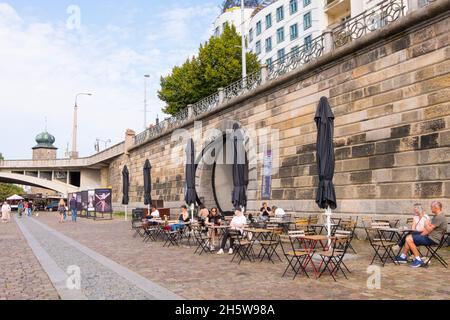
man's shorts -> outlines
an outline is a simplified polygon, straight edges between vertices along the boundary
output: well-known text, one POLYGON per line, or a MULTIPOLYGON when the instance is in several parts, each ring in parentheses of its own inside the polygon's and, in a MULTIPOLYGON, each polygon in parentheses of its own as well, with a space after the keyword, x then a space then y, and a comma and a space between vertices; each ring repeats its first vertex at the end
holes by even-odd
POLYGON ((416 246, 424 246, 435 245, 436 243, 428 237, 420 234, 413 234, 412 237, 413 237, 413 241, 416 246))

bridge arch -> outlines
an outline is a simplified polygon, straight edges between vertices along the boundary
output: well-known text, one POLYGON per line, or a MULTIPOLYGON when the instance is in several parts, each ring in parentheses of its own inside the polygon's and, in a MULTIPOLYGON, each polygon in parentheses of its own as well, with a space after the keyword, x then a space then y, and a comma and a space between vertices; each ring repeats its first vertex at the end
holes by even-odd
POLYGON ((9 173, 5 172, 0 172, 0 182, 6 183, 10 183, 24 185, 35 187, 39 187, 55 191, 66 195, 70 193, 79 191, 77 187, 67 184, 62 183, 57 181, 51 181, 35 177, 18 174, 9 173))

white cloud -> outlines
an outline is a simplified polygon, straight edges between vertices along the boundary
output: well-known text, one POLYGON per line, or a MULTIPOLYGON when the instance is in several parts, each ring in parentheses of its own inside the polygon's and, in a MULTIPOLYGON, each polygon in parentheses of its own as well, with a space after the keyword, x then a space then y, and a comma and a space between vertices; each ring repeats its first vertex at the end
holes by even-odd
POLYGON ((209 5, 180 8, 169 8, 158 15, 164 22, 147 33, 146 43, 138 49, 123 43, 133 35, 133 29, 110 24, 100 27, 82 26, 81 30, 68 30, 64 21, 52 22, 22 19, 11 5, 0 2, 0 117, 1 121, 0 150, 7 158, 30 158, 35 135, 44 129, 44 118, 48 117, 48 131, 56 136, 56 146, 60 148, 59 156, 63 156, 67 142, 71 142, 72 117, 75 94, 79 92, 93 92, 93 97, 80 97, 78 145, 82 156, 93 154, 95 138, 112 139, 114 143, 122 141, 127 127, 140 132, 143 126, 143 108, 144 74, 151 74, 148 93, 149 119, 154 119, 157 114, 164 119, 161 110, 163 103, 158 100, 156 92, 159 88, 159 77, 168 73, 172 67, 195 53, 200 41, 204 41, 211 32, 197 25, 205 34, 190 34, 191 24, 198 24, 199 16, 212 21, 217 13, 217 6, 209 5), (178 44, 167 50, 167 43, 172 46, 174 41, 178 44), (166 38, 165 46, 159 43, 166 38))

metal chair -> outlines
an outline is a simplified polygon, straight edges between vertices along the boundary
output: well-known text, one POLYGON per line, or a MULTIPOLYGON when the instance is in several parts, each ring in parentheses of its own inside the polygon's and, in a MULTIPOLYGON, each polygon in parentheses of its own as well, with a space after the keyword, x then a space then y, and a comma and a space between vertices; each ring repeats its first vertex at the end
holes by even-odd
POLYGON ((317 252, 317 254, 321 257, 322 261, 321 266, 323 265, 323 268, 319 275, 319 279, 327 270, 335 281, 337 281, 335 276, 339 271, 343 274, 346 279, 348 279, 347 275, 343 269, 342 266, 348 271, 350 270, 345 265, 343 261, 346 253, 349 246, 349 242, 350 238, 345 236, 337 236, 333 239, 332 250, 317 252))
POLYGON ((253 244, 252 240, 249 240, 248 233, 244 231, 245 232, 241 232, 237 230, 231 230, 229 231, 234 233, 230 236, 233 238, 234 242, 233 248, 234 252, 233 257, 231 261, 232 263, 237 257, 238 259, 238 264, 242 264, 241 263, 244 259, 248 259, 251 263, 253 260, 250 253, 251 253, 251 249, 253 244))
MULTIPOLYGON (((424 267, 428 267, 430 263, 433 258, 434 258, 441 263, 440 264, 446 268, 448 268, 448 264, 445 260, 438 252, 445 244, 447 240, 448 233, 444 233, 441 238, 440 242, 437 244, 425 246, 427 250, 427 254, 424 256, 428 256, 428 260, 425 263, 424 267)), ((423 256, 422 254, 419 255, 423 256)), ((420 249, 419 252, 420 254, 420 249)))
POLYGON ((305 274, 309 278, 310 278, 305 268, 305 260, 309 258, 309 254, 306 251, 302 250, 296 246, 297 240, 295 235, 279 235, 280 240, 280 244, 282 249, 283 254, 287 260, 288 264, 282 276, 283 278, 291 268, 294 273, 293 281, 297 276, 297 275, 301 273, 305 274))
POLYGON ((283 229, 278 227, 271 228, 267 228, 273 231, 267 236, 267 238, 259 242, 261 249, 258 255, 259 256, 263 253, 261 257, 261 262, 263 261, 266 256, 270 262, 274 263, 275 262, 271 259, 275 255, 281 261, 282 261, 277 252, 276 251, 279 245, 280 239, 279 241, 279 236, 283 233, 283 229))
POLYGON ((201 256, 203 252, 209 253, 211 252, 209 246, 211 242, 211 239, 207 232, 203 232, 206 230, 200 226, 193 226, 192 228, 195 240, 196 240, 197 246, 197 247, 194 253, 195 254, 199 253, 201 256))
POLYGON ((383 234, 383 229, 386 229, 390 227, 389 224, 381 223, 377 223, 375 222, 370 225, 366 225, 366 221, 363 221, 365 231, 370 244, 375 252, 374 256, 371 262, 372 265, 377 258, 381 261, 383 268, 389 258, 395 264, 395 255, 393 251, 393 247, 398 243, 390 240, 383 234))

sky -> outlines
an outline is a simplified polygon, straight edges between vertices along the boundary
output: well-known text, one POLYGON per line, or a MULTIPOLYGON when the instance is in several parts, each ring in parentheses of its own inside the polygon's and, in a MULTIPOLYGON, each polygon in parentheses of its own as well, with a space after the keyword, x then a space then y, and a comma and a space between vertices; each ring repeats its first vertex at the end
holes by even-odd
POLYGON ((73 109, 76 93, 89 92, 92 96, 79 96, 78 101, 78 149, 81 157, 93 155, 96 139, 113 141, 110 145, 123 141, 126 129, 142 132, 144 127, 144 74, 150 75, 147 84, 148 123, 154 122, 158 114, 160 119, 167 117, 161 110, 165 104, 157 98, 160 76, 169 74, 173 66, 180 64, 196 53, 201 43, 206 41, 213 33, 213 22, 220 13, 220 0, 101 0, 91 1, 39 0, 17 0, 4 2, 0 1, 0 151, 6 159, 30 159, 37 134, 47 129, 56 139, 55 146, 59 148, 58 157, 64 157, 68 144, 71 149, 73 109))

